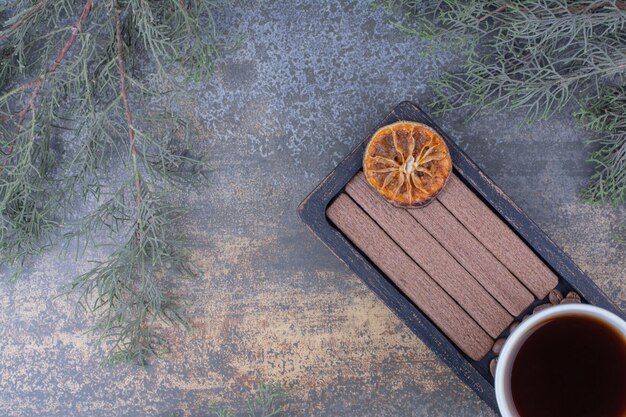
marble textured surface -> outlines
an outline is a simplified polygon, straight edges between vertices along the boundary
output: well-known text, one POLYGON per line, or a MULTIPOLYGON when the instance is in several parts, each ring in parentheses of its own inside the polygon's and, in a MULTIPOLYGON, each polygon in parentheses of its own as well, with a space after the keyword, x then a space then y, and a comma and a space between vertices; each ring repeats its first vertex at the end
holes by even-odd
MULTIPOLYGON (((240 1, 218 13, 218 22, 222 33, 247 36, 242 49, 225 54, 213 79, 189 85, 179 109, 198 129, 198 150, 204 154, 212 170, 204 190, 178 197, 192 211, 184 227, 193 256, 204 272, 200 280, 172 283, 172 291, 189 299, 188 314, 194 325, 193 333, 170 332, 175 347, 169 358, 146 368, 98 366, 101 355, 91 336, 83 334, 90 319, 76 312, 70 299, 54 298, 73 275, 88 268, 88 258, 102 256, 96 250, 79 261, 61 259, 54 250, 28 264, 28 274, 17 284, 0 283, 0 416, 205 416, 212 401, 242 407, 249 390, 259 381, 280 381, 289 393, 287 416, 372 416, 487 417, 495 414, 452 374, 377 298, 298 222, 295 207, 340 159, 397 103, 408 98, 427 107, 431 97, 426 82, 459 65, 459 53, 443 49, 428 55, 421 53, 428 44, 399 34, 382 11, 370 11, 368 0, 288 1, 240 1)), ((613 241, 626 217, 624 208, 593 207, 580 202, 576 194, 593 170, 585 161, 590 148, 581 145, 586 133, 575 127, 570 107, 550 121, 526 125, 521 114, 482 114, 468 123, 459 115, 435 118, 463 148, 594 281, 622 307, 626 307, 625 249, 613 241)))

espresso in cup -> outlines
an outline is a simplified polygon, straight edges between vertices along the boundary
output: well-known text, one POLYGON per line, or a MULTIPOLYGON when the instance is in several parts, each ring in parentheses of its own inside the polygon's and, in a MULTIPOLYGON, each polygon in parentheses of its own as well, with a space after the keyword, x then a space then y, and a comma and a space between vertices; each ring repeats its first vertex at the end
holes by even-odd
POLYGON ((538 313, 522 324, 507 341, 503 349, 496 373, 496 387, 499 406, 504 417, 626 417, 626 330, 624 322, 617 316, 595 307, 581 305, 554 307, 538 313))

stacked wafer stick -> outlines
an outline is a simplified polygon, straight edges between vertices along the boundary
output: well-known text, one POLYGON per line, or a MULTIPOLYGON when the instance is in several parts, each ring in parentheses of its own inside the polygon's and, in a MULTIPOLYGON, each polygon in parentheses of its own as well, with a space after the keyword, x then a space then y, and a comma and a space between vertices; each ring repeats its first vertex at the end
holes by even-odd
POLYGON ((542 299, 558 284, 558 278, 509 227, 460 180, 452 174, 443 192, 429 206, 413 209, 405 209, 392 206, 367 184, 363 174, 359 172, 347 185, 344 193, 340 194, 327 209, 327 216, 346 237, 357 247, 435 323, 447 337, 472 359, 479 360, 489 352, 494 341, 535 298, 542 299))

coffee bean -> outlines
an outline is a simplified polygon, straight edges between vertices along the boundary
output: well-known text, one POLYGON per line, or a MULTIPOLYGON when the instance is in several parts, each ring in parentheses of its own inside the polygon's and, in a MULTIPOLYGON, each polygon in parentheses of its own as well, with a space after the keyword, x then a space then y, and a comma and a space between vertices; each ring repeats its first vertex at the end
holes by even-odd
POLYGON ((510 325, 509 330, 510 328, 510 333, 511 333, 518 327, 520 323, 518 322, 514 322, 510 325))
POLYGON ((489 367, 490 372, 493 377, 495 378, 496 369, 498 360, 497 358, 493 358, 490 362, 489 367))
POLYGON ((528 314, 526 315, 522 318, 522 322, 526 320, 531 317, 531 314, 528 314))
POLYGON ((533 313, 536 313, 546 309, 553 306, 551 305, 553 304, 545 303, 547 304, 542 304, 537 306, 533 309, 533 313))
POLYGON ((563 298, 563 294, 558 290, 554 289, 549 293, 549 299, 550 303, 554 305, 559 304, 564 297, 563 298))
POLYGON ((575 292, 572 291, 568 293, 567 294, 565 298, 571 298, 576 299, 580 301, 581 299, 580 295, 579 295, 575 292))
POLYGON ((572 304, 581 303, 581 299, 579 298, 567 297, 563 299, 560 304, 572 304))
POLYGON ((499 355, 506 340, 505 338, 498 338, 494 343, 492 349, 493 353, 494 353, 497 355, 499 355))

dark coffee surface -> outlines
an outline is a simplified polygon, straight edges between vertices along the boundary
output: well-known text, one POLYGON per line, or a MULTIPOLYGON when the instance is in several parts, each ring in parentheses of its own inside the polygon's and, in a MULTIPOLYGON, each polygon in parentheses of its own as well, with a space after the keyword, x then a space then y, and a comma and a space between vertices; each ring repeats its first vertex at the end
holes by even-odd
POLYGON ((626 341, 617 330, 595 319, 579 315, 572 315, 556 318, 541 324, 528 337, 515 358, 512 370, 511 390, 516 408, 521 417, 626 417, 626 341))

